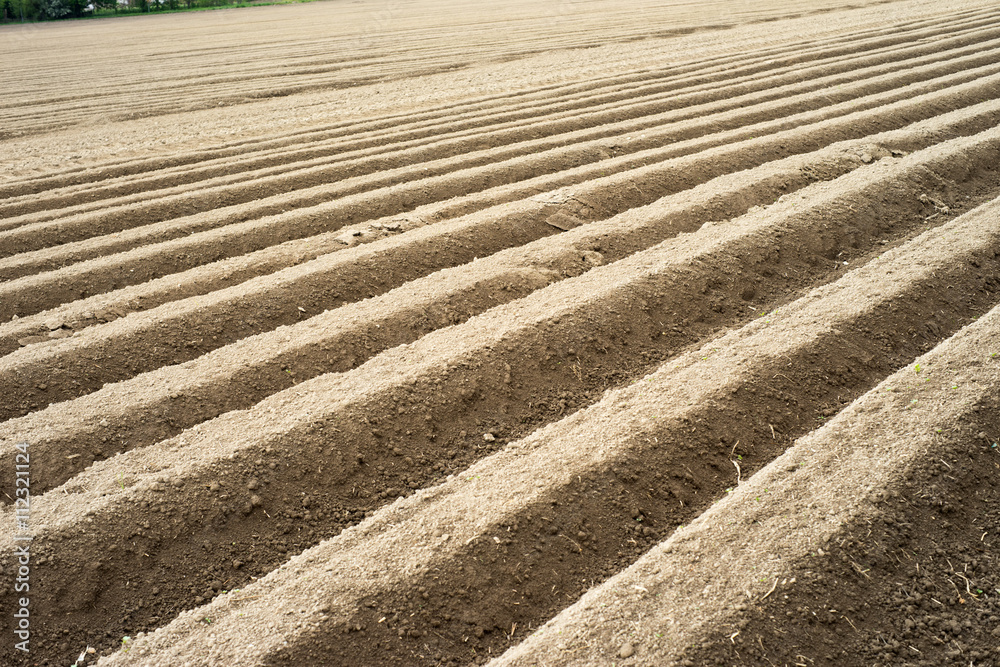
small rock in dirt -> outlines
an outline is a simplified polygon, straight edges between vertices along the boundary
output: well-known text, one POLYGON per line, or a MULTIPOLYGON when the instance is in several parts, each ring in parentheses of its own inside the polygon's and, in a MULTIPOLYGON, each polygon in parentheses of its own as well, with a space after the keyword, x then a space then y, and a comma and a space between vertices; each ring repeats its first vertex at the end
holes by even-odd
POLYGON ((585 221, 578 218, 570 214, 561 211, 554 214, 545 220, 546 224, 563 231, 568 231, 585 224, 585 221))
POLYGON ((495 436, 491 433, 488 432, 483 434, 483 440, 487 442, 492 442, 496 440, 495 436))
POLYGON ((348 246, 354 246, 357 242, 357 238, 353 234, 347 233, 348 234, 343 234, 337 237, 335 240, 348 246))
POLYGON ((68 329, 60 329, 49 332, 49 339, 58 339, 70 337, 73 335, 73 331, 68 329))
POLYGON ((30 336, 18 339, 19 346, 26 346, 37 343, 44 342, 51 340, 46 336, 30 336))
POLYGON ((634 655, 635 650, 633 646, 630 642, 626 642, 620 649, 618 654, 620 658, 628 658, 634 655))
POLYGON ((250 497, 250 506, 255 507, 262 505, 262 499, 257 495, 255 494, 250 497))
POLYGON ((863 153, 860 157, 861 161, 866 164, 870 164, 873 160, 873 159, 872 155, 866 152, 867 153, 863 153))
POLYGON ((401 224, 397 222, 391 222, 384 225, 384 229, 395 232, 401 230, 401 224))

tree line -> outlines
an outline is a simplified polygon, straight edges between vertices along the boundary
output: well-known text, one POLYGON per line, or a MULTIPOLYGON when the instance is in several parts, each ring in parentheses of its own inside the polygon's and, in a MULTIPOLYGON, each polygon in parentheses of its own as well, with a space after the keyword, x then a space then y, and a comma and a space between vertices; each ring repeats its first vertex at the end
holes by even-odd
POLYGON ((105 16, 166 11, 189 10, 202 8, 241 5, 247 4, 249 0, 0 0, 0 23, 6 23, 78 18, 89 16, 105 16))

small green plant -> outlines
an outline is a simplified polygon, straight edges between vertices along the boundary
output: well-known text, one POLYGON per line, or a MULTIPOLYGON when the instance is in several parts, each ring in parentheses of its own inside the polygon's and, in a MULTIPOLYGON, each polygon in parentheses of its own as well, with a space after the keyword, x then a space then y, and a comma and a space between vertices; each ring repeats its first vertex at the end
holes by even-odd
POLYGON ((124 636, 121 641, 122 649, 121 647, 122 652, 128 652, 130 642, 132 641, 130 636, 124 636))
POLYGON ((921 371, 921 365, 918 363, 916 363, 914 369, 916 373, 920 373, 921 371))

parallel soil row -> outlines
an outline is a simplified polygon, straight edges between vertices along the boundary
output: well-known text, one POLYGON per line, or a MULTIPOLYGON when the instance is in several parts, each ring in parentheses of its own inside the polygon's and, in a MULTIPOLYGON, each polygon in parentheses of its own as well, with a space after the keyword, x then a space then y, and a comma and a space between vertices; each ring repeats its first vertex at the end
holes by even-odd
POLYGON ((501 120, 508 122, 536 118, 542 106, 550 112, 580 109, 599 103, 638 99, 657 92, 671 92, 695 82, 710 95, 715 85, 754 81, 755 73, 793 71, 796 65, 823 60, 845 72, 876 59, 894 59, 913 52, 907 42, 934 39, 948 33, 952 44, 962 43, 956 29, 974 32, 977 27, 988 25, 994 12, 988 9, 942 17, 924 18, 890 28, 869 28, 850 33, 848 41, 843 34, 810 42, 796 41, 757 51, 752 55, 711 55, 701 59, 664 68, 653 67, 601 76, 584 82, 552 85, 460 102, 442 107, 360 122, 341 122, 330 126, 291 131, 284 135, 271 133, 262 138, 232 142, 225 147, 200 148, 196 151, 137 161, 113 161, 90 169, 70 168, 59 174, 25 180, 16 185, 0 186, 0 194, 8 198, 47 191, 47 198, 26 198, 21 204, 34 208, 60 195, 63 188, 79 194, 77 185, 97 182, 96 191, 122 193, 148 188, 151 180, 158 186, 186 184, 239 169, 295 163, 291 155, 301 160, 325 155, 342 148, 345 136, 355 148, 405 140, 433 141, 444 123, 455 136, 459 120, 470 119, 470 130, 501 120), (863 48, 873 52, 872 56, 848 59, 842 57, 859 53, 863 48), (137 174, 164 171, 151 179, 137 179, 137 174), (365 135, 380 139, 376 143, 365 135))
MULTIPOLYGON (((143 180, 134 177, 110 180, 105 166, 94 175, 101 178, 99 188, 63 187, 63 182, 50 182, 44 198, 32 189, 21 202, 11 187, 4 193, 13 197, 0 206, 5 228, 91 210, 101 211, 101 220, 107 219, 110 206, 141 202, 144 224, 159 221, 181 206, 188 211, 242 203, 324 182, 334 173, 339 180, 461 154, 466 164, 475 164, 476 150, 489 145, 493 162, 500 156, 535 153, 544 148, 577 143, 584 127, 591 138, 623 136, 681 118, 698 117, 709 111, 741 108, 747 102, 758 103, 799 93, 828 89, 898 68, 910 69, 925 61, 946 64, 964 53, 980 55, 979 62, 991 62, 983 52, 995 32, 987 16, 953 25, 942 25, 860 40, 848 47, 833 45, 806 56, 793 45, 765 61, 721 69, 713 62, 679 75, 674 71, 620 76, 616 80, 595 82, 601 86, 581 96, 566 95, 570 85, 548 92, 542 101, 512 105, 509 99, 491 102, 499 110, 492 113, 454 111, 436 124, 402 122, 369 133, 354 127, 348 136, 322 140, 313 133, 299 139, 306 146, 298 150, 251 150, 213 160, 200 159, 196 167, 168 168, 161 177, 159 170, 143 180), (155 201, 182 192, 185 196, 176 203, 151 205, 155 201), (934 43, 903 47, 908 41, 934 39, 934 43), (43 215, 18 215, 33 210, 45 210, 43 215), (450 139, 439 139, 443 129, 450 139), (500 146, 512 146, 500 153, 500 146)), ((909 81, 934 75, 932 70, 906 74, 909 81)), ((628 143, 632 151, 651 142, 628 143)), ((948 70, 960 71, 954 62, 948 70)))
MULTIPOLYGON (((97 458, 155 441, 230 410, 246 408, 270 394, 322 374, 352 369, 385 349, 414 340, 432 330, 459 322, 502 303, 512 302, 549 283, 577 275, 599 264, 612 262, 714 220, 738 216, 751 207, 805 187, 796 200, 768 211, 774 226, 785 220, 808 220, 821 227, 805 227, 784 238, 769 255, 805 242, 820 228, 841 225, 817 250, 828 262, 844 250, 854 254, 887 236, 904 235, 915 227, 927 206, 919 197, 927 191, 937 192, 937 183, 922 174, 939 162, 937 145, 929 162, 925 151, 900 159, 884 157, 884 164, 865 166, 856 153, 861 148, 848 142, 801 158, 790 158, 722 179, 602 222, 593 223, 498 254, 471 267, 459 267, 412 281, 378 298, 358 302, 236 342, 201 357, 193 337, 233 335, 224 324, 239 317, 230 312, 214 310, 206 300, 192 299, 192 310, 174 315, 178 334, 176 349, 188 352, 189 361, 158 355, 173 354, 168 318, 156 309, 88 330, 83 335, 18 352, 0 360, 0 385, 9 397, 8 408, 57 403, 53 408, 0 427, 0 436, 9 441, 58 429, 58 448, 35 451, 46 462, 35 483, 44 491, 97 458), (833 181, 831 190, 808 182, 822 173, 835 178, 860 167, 858 174, 833 181), (857 218, 858 207, 866 207, 881 219, 865 229, 857 218), (155 333, 155 346, 150 346, 142 328, 155 333), (84 400, 57 402, 98 390, 84 400), (912 181, 905 193, 898 189, 906 180, 912 181), (827 211, 840 207, 839 216, 827 211)), ((997 144, 995 129, 964 140, 951 140, 957 155, 969 156, 969 171, 982 170, 987 183, 994 179, 992 151, 997 144)), ((911 149, 913 137, 941 136, 948 126, 940 121, 870 138, 864 146, 888 156, 901 145, 911 149)), ((772 274, 753 278, 741 300, 728 303, 730 317, 743 315, 785 281, 772 274)), ((311 280, 301 272, 268 289, 293 304, 304 303, 313 313, 322 307, 306 300, 311 280)), ((359 254, 378 247, 374 244, 338 254, 340 283, 358 279, 359 254)), ((984 178, 977 176, 956 184, 954 191, 939 194, 953 201, 983 186, 984 178)), ((839 264, 817 262, 817 276, 839 264)), ((435 250, 448 247, 435 236, 429 237, 435 250)), ((237 294, 241 306, 249 298, 245 289, 237 294)), ((487 237, 477 228, 481 245, 487 237)))
POLYGON ((804 660, 812 664, 949 664, 957 661, 991 665, 1000 655, 993 635, 998 598, 995 565, 997 561, 995 491, 998 467, 997 436, 1000 432, 1000 308, 995 308, 942 345, 893 374, 820 429, 804 437, 763 470, 735 488, 688 527, 681 528, 628 569, 592 591, 492 665, 647 664, 679 665, 804 660), (947 543, 935 538, 942 525, 952 535, 947 543), (776 634, 779 613, 784 633, 776 634))
MULTIPOLYGON (((681 34, 706 29, 704 9, 680 5, 665 13, 652 1, 627 7, 608 1, 578 7, 554 6, 540 15, 532 2, 513 2, 501 8, 427 1, 420 5, 359 3, 352 6, 290 7, 271 12, 277 20, 262 31, 263 21, 207 20, 193 14, 175 18, 174 42, 167 47, 156 34, 157 23, 151 19, 130 21, 132 30, 115 21, 100 22, 90 30, 85 43, 95 54, 86 64, 54 66, 43 49, 47 41, 66 39, 73 27, 61 25, 13 29, 0 54, 7 60, 16 55, 21 66, 6 80, 7 94, 0 104, 0 125, 10 137, 93 121, 95 117, 112 121, 160 115, 324 89, 351 87, 468 67, 470 56, 476 60, 506 61, 546 49, 584 49, 610 42, 622 43, 655 35, 681 34), (123 81, 113 54, 92 47, 112 43, 133 56, 133 73, 123 81), (483 25, 474 28, 461 18, 470 12, 485 18, 483 25), (497 31, 489 26, 497 20, 518 29, 497 31)), ((781 3, 771 0, 733 13, 715 9, 718 25, 748 25, 799 12, 844 7, 842 0, 807 0, 781 3)))
MULTIPOLYGON (((996 84, 995 77, 989 77, 885 108, 897 120, 887 123, 882 110, 850 113, 842 119, 827 121, 757 139, 746 139, 774 127, 751 126, 732 135, 723 132, 720 137, 731 143, 683 159, 675 158, 636 169, 630 160, 613 160, 599 169, 573 169, 553 179, 536 178, 510 188, 494 187, 477 197, 466 197, 414 211, 418 223, 482 208, 481 217, 492 218, 511 209, 506 203, 537 191, 573 183, 611 172, 570 191, 554 193, 552 197, 519 199, 520 208, 530 207, 521 217, 532 215, 549 223, 539 229, 551 233, 562 227, 575 225, 584 220, 605 217, 632 206, 642 205, 691 183, 689 174, 703 179, 816 146, 817 134, 831 140, 861 135, 868 130, 916 120, 933 111, 941 112, 979 100, 996 84), (678 172, 685 173, 686 180, 678 181, 678 172), (561 210, 550 205, 563 203, 561 210), (572 195, 573 201, 559 202, 572 195)), ((410 197, 405 191, 391 197, 349 197, 331 205, 302 209, 286 215, 230 225, 214 232, 208 232, 78 264, 59 270, 8 282, 2 288, 7 303, 0 314, 24 316, 91 293, 102 293, 117 286, 149 280, 227 255, 253 251, 268 244, 306 235, 295 247, 308 257, 329 248, 331 243, 354 243, 359 239, 343 229, 333 235, 307 236, 325 228, 328 215, 344 224, 384 213, 388 216, 354 229, 362 238, 377 239, 388 229, 402 229, 402 224, 393 214, 393 208, 383 208, 410 197)), ((664 155, 646 156, 648 161, 708 148, 722 139, 681 143, 664 155)), ((451 192, 452 184, 442 183, 440 193, 451 192)), ((272 262, 264 262, 262 272, 276 265, 272 262)), ((435 191, 423 188, 428 198, 435 191)))
MULTIPOLYGON (((831 273, 822 261, 854 243, 861 248, 895 231, 886 211, 897 211, 907 220, 924 205, 919 194, 961 165, 966 180, 954 182, 955 194, 977 182, 966 178, 991 164, 999 140, 993 130, 980 135, 944 143, 931 159, 921 153, 857 170, 826 185, 820 183, 765 210, 699 232, 561 282, 511 304, 377 356, 353 372, 321 376, 268 398, 249 411, 233 411, 175 437, 92 466, 46 497, 33 547, 52 564, 49 571, 59 580, 58 562, 68 562, 62 548, 105 554, 91 579, 74 578, 71 588, 59 587, 58 603, 62 627, 71 627, 73 611, 88 615, 100 597, 113 600, 130 599, 128 617, 165 614, 156 583, 168 568, 172 577, 223 576, 221 571, 204 572, 204 555, 189 550, 192 539, 209 539, 218 558, 222 544, 234 562, 251 549, 254 566, 228 568, 237 581, 258 566, 276 564, 288 549, 298 550, 340 531, 347 514, 370 510, 400 490, 422 486, 480 453, 458 432, 482 432, 489 414, 500 409, 511 422, 530 429, 551 420, 553 414, 532 416, 541 390, 551 397, 599 391, 626 358, 653 361, 733 320, 723 316, 744 301, 750 284, 770 303, 780 296, 781 276, 794 275, 792 287, 831 273), (716 289, 721 295, 706 303, 701 323, 675 319, 687 327, 668 334, 653 313, 677 313, 699 296, 716 289), (310 529, 291 544, 282 536, 305 513, 310 529), (191 498, 216 496, 225 501, 213 511, 195 509, 191 498), (399 406, 389 426, 380 428, 386 405, 399 406), (514 371, 511 362, 539 370, 526 376, 514 371), (387 384, 387 368, 407 369, 387 384), (80 534, 75 516, 88 516, 87 529, 80 534), (108 572, 120 574, 123 589, 108 581, 108 572), (442 466, 442 444, 455 456, 442 466), (315 486, 303 506, 301 490, 315 486), (121 536, 116 550, 109 547, 113 535, 121 536), (335 432, 338 447, 326 449, 335 432), (829 216, 839 210, 844 220, 839 222, 829 216), (304 469, 326 460, 304 476, 304 469), (741 264, 748 274, 732 273, 741 264)), ((941 319, 952 326, 982 309, 983 303, 941 319)), ((508 440, 507 424, 492 427, 483 443, 508 440)), ((192 589, 187 605, 197 601, 207 591, 192 589)), ((983 239, 982 233, 957 234, 962 238, 983 239)), ((921 286, 920 292, 939 300, 938 294, 921 286)), ((898 321, 888 331, 903 332, 898 321)))
MULTIPOLYGON (((424 659, 471 658, 526 634, 563 599, 575 597, 586 582, 641 551, 659 532, 673 528, 738 481, 728 458, 740 452, 741 473, 751 473, 781 449, 771 427, 785 440, 814 427, 809 415, 835 396, 848 400, 919 348, 904 332, 912 326, 926 326, 926 312, 944 300, 939 285, 972 313, 990 307, 997 295, 976 274, 1000 267, 1000 238, 994 223, 1000 204, 994 203, 923 235, 866 266, 701 348, 675 358, 629 387, 606 394, 600 402, 514 443, 442 484, 382 510, 371 519, 300 555, 262 581, 188 614, 115 662, 137 664, 150 652, 162 661, 196 656, 207 665, 228 658, 258 664, 354 664, 376 660, 411 660, 420 654, 433 619, 436 650, 424 659), (823 372, 832 359, 841 364, 835 388, 823 372), (760 423, 760 403, 769 403, 775 423, 760 423), (470 580, 490 576, 487 590, 470 590, 470 580), (727 443, 726 434, 740 434, 739 443, 727 443), (891 301, 907 304, 890 310, 891 301)), ((951 331, 969 315, 938 308, 935 319, 951 331)))
MULTIPOLYGON (((1000 11, 986 1, 791 2, 555 5, 546 17, 519 0, 500 7, 363 1, 249 9, 269 18, 252 38, 225 12, 135 19, 135 32, 93 62, 89 80, 64 81, 46 49, 24 45, 0 106, 0 118, 25 118, 0 144, 0 461, 30 451, 30 518, 15 499, 24 468, 0 466, 0 588, 14 591, 24 534, 31 533, 31 653, 3 650, 3 665, 109 664, 162 665, 758 664, 820 661, 851 665, 991 659, 990 624, 992 551, 965 529, 953 547, 931 528, 937 506, 989 534, 988 494, 965 498, 994 456, 990 401, 1000 395, 994 345, 1000 284, 1000 11), (111 77, 100 64, 131 45, 136 71, 111 77), (915 552, 941 576, 928 582, 901 564, 915 552), (86 110, 105 117, 106 128, 81 125, 86 110), (867 599, 865 583, 875 576, 884 600, 867 599), (882 527, 878 545, 864 541, 869 522, 882 527), (946 579, 966 603, 941 599, 946 579), (374 14, 385 18, 378 31, 362 34, 374 14), (860 618, 851 643, 834 644, 860 618)), ((118 38, 127 20, 39 26, 39 45, 118 38)), ((13 601, 3 596, 0 633, 14 637, 13 601)))
MULTIPOLYGON (((237 223, 293 208, 304 209, 289 220, 268 227, 291 226, 282 240, 304 236, 303 226, 312 233, 354 221, 357 207, 372 209, 367 215, 400 213, 418 205, 527 179, 597 161, 593 171, 578 170, 575 181, 651 163, 696 150, 742 138, 765 135, 908 98, 916 98, 930 90, 941 96, 944 85, 957 85, 956 97, 982 94, 962 89, 960 83, 981 80, 996 71, 998 51, 979 44, 951 53, 933 55, 942 63, 921 66, 921 58, 907 60, 905 71, 895 75, 870 76, 885 70, 885 65, 851 72, 861 81, 844 84, 844 77, 831 77, 793 86, 807 91, 775 102, 769 100, 775 91, 736 96, 725 101, 725 106, 738 105, 737 109, 712 114, 713 107, 688 99, 674 100, 683 113, 656 114, 641 125, 630 123, 603 123, 597 140, 588 138, 589 133, 569 132, 554 140, 521 141, 505 151, 497 150, 504 137, 492 134, 486 139, 491 148, 471 152, 466 149, 460 158, 442 159, 442 148, 425 152, 424 157, 409 155, 382 157, 355 171, 349 162, 302 170, 309 173, 283 177, 240 175, 238 183, 154 197, 152 193, 142 193, 143 205, 106 202, 99 212, 58 217, 55 221, 24 224, 0 234, 0 239, 9 254, 31 252, 59 243, 62 248, 5 261, 0 267, 0 275, 9 279, 111 252, 222 226, 234 227, 228 233, 245 239, 252 225, 237 223), (357 205, 322 206, 335 197, 357 199, 357 205), (836 87, 836 92, 819 98, 809 89, 817 86, 836 87), (98 230, 115 238, 91 239, 89 243, 66 244, 93 236, 98 230), (206 206, 213 208, 212 215, 190 215, 206 206), (714 133, 707 140, 691 141, 709 132, 714 133), (117 233, 142 224, 124 237, 117 233), (393 168, 395 159, 411 167, 393 168), (327 183, 335 175, 339 182, 334 188, 327 183), (730 128, 742 128, 735 134, 724 134, 730 128), (250 199, 256 200, 252 206, 238 206, 250 199), (150 225, 169 217, 169 224, 150 225), (631 137, 651 126, 657 129, 631 137), (281 191, 293 191, 295 196, 277 194, 281 191), (545 149, 555 143, 567 147, 545 149)), ((976 37, 981 40, 996 32, 979 30, 976 37)), ((216 255, 227 251, 206 243, 216 255)), ((564 178, 548 186, 568 184, 564 178)), ((519 130, 521 136, 539 130, 519 130)))
MULTIPOLYGON (((584 190, 561 194, 556 200, 535 198, 496 211, 491 209, 324 256, 290 269, 201 296, 174 301, 64 340, 26 349, 0 360, 0 376, 10 377, 6 418, 52 402, 90 391, 107 382, 124 379, 165 364, 180 363, 259 331, 266 331, 341 304, 377 294, 441 268, 461 264, 475 256, 538 239, 556 230, 552 223, 572 219, 575 225, 682 188, 682 180, 704 179, 765 160, 769 149, 780 155, 788 145, 815 141, 804 129, 751 141, 757 150, 749 155, 743 146, 721 148, 630 174, 636 191, 623 196, 617 187, 623 176, 606 176, 584 190), (156 331, 155 345, 152 350, 137 333, 156 331), (345 288, 322 295, 318 286, 335 282, 345 288), (71 383, 56 380, 60 372, 75 376, 71 383), (100 370, 102 358, 117 360, 105 371, 100 370), (90 370, 88 378, 79 372, 83 366, 90 370), (50 391, 46 377, 57 386, 50 391)), ((865 146, 880 155, 902 154, 940 137, 996 125, 996 103, 988 102, 894 135, 881 135, 865 146), (882 138, 890 148, 877 145, 882 138)), ((31 333, 44 333, 46 329, 75 332, 98 320, 95 312, 77 308, 79 319, 58 319, 62 313, 45 314, 42 326, 31 333)), ((804 175, 813 177, 831 168, 822 162, 794 165, 804 175)), ((795 187, 793 173, 770 189, 771 196, 795 187)), ((105 303, 109 310, 122 315, 135 306, 105 303)), ((24 329, 17 323, 10 325, 9 346, 24 329)), ((702 205, 700 223, 718 213, 702 205)), ((853 118, 853 132, 863 128, 859 118, 853 118)), ((825 136, 835 138, 834 129, 825 125, 825 136)), ((845 168, 832 166, 834 176, 845 168)), ((22 280, 6 284, 9 290, 22 280)), ((861 150, 870 162, 875 157, 861 150)), ((763 202, 750 200, 746 207, 763 202)), ((654 235, 646 243, 659 241, 654 235)), ((123 266, 108 267, 118 272, 123 266)))

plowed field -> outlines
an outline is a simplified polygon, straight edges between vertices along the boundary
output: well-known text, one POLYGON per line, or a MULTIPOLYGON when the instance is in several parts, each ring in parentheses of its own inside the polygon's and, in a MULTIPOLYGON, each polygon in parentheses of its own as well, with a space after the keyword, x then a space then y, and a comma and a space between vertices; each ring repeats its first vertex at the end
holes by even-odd
POLYGON ((475 2, 333 0, 308 4, 0 28, 0 251, 0 662, 4 665, 579 665, 1000 666, 1000 9, 993 0, 856 0, 475 2))

